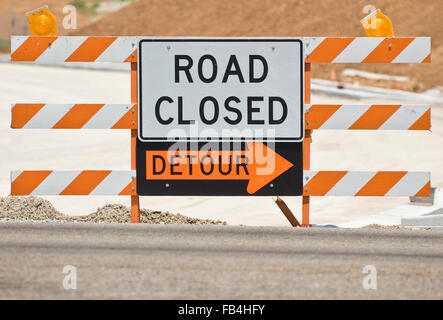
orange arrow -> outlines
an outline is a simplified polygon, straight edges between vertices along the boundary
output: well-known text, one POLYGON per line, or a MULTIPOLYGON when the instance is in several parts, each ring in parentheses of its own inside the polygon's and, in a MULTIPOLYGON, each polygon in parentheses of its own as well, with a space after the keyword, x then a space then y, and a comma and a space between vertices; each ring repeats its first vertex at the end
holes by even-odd
POLYGON ((273 180, 292 167, 294 165, 262 143, 254 142, 247 143, 248 150, 230 150, 226 151, 220 150, 146 150, 146 180, 248 180, 247 192, 252 194, 259 190, 273 180))

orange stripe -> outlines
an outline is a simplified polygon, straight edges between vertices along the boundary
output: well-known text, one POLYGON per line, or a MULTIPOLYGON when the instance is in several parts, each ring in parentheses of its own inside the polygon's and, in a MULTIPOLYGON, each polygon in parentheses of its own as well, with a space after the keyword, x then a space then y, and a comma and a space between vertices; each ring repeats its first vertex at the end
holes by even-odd
POLYGON ((384 196, 403 176, 407 174, 407 171, 400 171, 396 172, 390 171, 383 172, 377 172, 372 179, 367 182, 354 196, 384 196))
POLYGON ((32 118, 46 105, 44 104, 15 104, 12 109, 11 114, 11 128, 23 128, 29 121, 32 118))
POLYGON ((415 194, 416 197, 426 197, 430 196, 430 192, 431 186, 430 188, 430 183, 429 181, 426 185, 415 194))
POLYGON ((101 171, 83 170, 59 195, 87 195, 91 193, 97 186, 99 184, 112 172, 110 171, 101 171))
POLYGON ((342 105, 313 105, 309 108, 309 112, 306 113, 306 129, 317 129, 321 127, 342 105))
POLYGON ((118 37, 88 37, 78 48, 64 61, 69 62, 92 62, 96 60, 118 37))
POLYGON ((349 129, 377 129, 388 119, 399 109, 401 105, 372 105, 360 118, 349 127, 349 129))
POLYGON ((416 38, 385 38, 361 63, 383 63, 392 62, 411 42, 416 38))
POLYGON ((137 105, 133 106, 135 107, 130 108, 128 112, 112 126, 112 129, 136 129, 137 127, 137 105), (134 110, 134 112, 131 111, 134 110), (134 125, 133 123, 134 120, 134 125))
POLYGON ((58 38, 55 36, 47 36, 43 37, 37 36, 29 36, 11 55, 11 61, 35 61, 43 52, 49 48, 50 44, 54 42, 58 38))
POLYGON ((307 58, 305 62, 330 63, 356 38, 352 37, 346 38, 327 38, 322 41, 313 51, 307 58))
POLYGON ((32 191, 36 189, 49 175, 52 171, 44 170, 46 171, 25 171, 20 174, 11 184, 11 195, 28 195, 32 193, 32 191))
POLYGON ((75 104, 53 127, 53 129, 63 129, 61 128, 70 129, 75 129, 82 128, 105 104, 75 104))
POLYGON ((137 62, 137 49, 136 49, 123 61, 126 62, 137 62))
POLYGON ((430 130, 431 126, 431 110, 429 109, 412 125, 410 126, 408 130, 430 130))
POLYGON ((431 63, 431 54, 430 54, 420 63, 431 63))
POLYGON ((136 179, 135 179, 129 183, 119 194, 120 195, 137 195, 136 188, 136 179), (135 190, 132 190, 133 189, 135 190))
POLYGON ((320 196, 324 195, 332 188, 346 175, 348 171, 319 171, 303 188, 303 195, 320 196))

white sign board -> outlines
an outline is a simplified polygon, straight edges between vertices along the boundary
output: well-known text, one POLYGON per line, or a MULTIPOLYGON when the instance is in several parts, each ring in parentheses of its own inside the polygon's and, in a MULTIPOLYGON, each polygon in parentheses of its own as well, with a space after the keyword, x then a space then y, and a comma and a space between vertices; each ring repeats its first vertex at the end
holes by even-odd
POLYGON ((259 38, 195 38, 171 38, 167 39, 148 38, 140 40, 138 50, 138 74, 139 140, 144 141, 214 140, 231 141, 302 141, 304 132, 304 60, 302 40, 293 38, 279 38, 275 39, 259 38))

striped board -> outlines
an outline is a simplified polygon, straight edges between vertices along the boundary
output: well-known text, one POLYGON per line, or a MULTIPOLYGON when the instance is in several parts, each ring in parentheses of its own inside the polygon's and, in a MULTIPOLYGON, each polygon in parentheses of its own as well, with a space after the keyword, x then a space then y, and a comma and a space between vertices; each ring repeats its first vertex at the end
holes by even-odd
POLYGON ((34 129, 137 129, 137 104, 43 104, 27 103, 25 104, 13 104, 11 110, 11 128, 18 129, 25 129, 29 128, 34 129))
POLYGON ((303 195, 306 196, 418 196, 420 197, 429 196, 430 190, 430 172, 388 171, 377 171, 373 172, 353 171, 304 171, 304 180, 303 195))
POLYGON ((306 39, 306 63, 430 63, 431 57, 431 38, 427 37, 407 37, 401 38, 397 37, 393 38, 375 37, 343 37, 339 38, 329 37, 319 37, 306 39))
POLYGON ((136 195, 136 171, 87 170, 73 171, 61 171, 41 170, 39 171, 15 171, 11 172, 11 195, 136 195))
POLYGON ((430 105, 328 105, 322 105, 317 104, 313 105, 306 105, 305 122, 306 129, 321 129, 364 130, 430 130, 431 126, 431 110, 430 105))
MULTIPOLYGON (((137 61, 136 48, 140 39, 150 37, 122 37, 110 36, 106 37, 88 36, 49 36, 45 37, 37 36, 11 36, 11 61, 22 61, 43 63, 52 62, 113 62, 117 63, 137 61)), ((429 63, 431 51, 431 37, 388 38, 378 37, 345 37, 341 38, 327 37, 304 37, 306 59, 306 63, 429 63)))
MULTIPOLYGON (((430 190, 430 172, 386 171, 365 172, 357 171, 304 171, 304 180, 303 195, 316 196, 429 196, 430 190)), ((11 171, 11 195, 136 195, 135 171, 96 171, 92 170, 72 171, 61 171, 42 170, 38 171, 11 171)))
MULTIPOLYGON (((11 128, 18 129, 130 129, 137 129, 137 104, 37 104, 29 103, 27 104, 13 104, 11 111, 11 128)), ((307 105, 305 118, 306 129, 379 130, 430 130, 431 126, 430 105, 307 105)))

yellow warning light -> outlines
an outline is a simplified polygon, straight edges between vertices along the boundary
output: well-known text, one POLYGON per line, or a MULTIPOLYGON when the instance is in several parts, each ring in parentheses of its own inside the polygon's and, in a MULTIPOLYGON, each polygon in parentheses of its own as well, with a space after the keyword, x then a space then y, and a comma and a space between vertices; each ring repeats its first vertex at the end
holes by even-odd
POLYGON ((362 23, 365 33, 369 37, 394 37, 393 26, 391 20, 387 16, 382 13, 380 9, 376 9, 360 21, 362 23))
POLYGON ((33 10, 27 13, 26 14, 28 19, 28 23, 29 29, 33 35, 40 36, 56 36, 56 19, 54 15, 50 12, 47 5, 38 8, 33 10))

